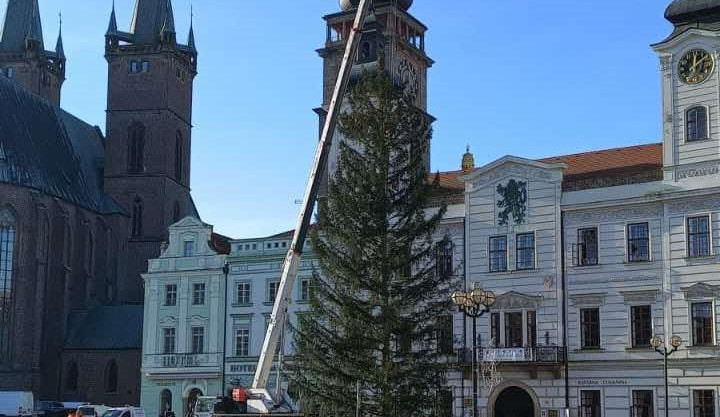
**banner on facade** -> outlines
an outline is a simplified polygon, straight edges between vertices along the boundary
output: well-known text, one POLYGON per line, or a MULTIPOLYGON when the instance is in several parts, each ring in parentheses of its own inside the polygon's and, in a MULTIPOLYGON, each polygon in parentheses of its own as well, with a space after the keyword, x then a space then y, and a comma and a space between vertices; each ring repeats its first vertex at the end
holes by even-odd
POLYGON ((527 361, 526 354, 526 349, 522 348, 499 348, 497 349, 488 349, 484 351, 483 357, 483 361, 502 362, 520 362, 527 361))

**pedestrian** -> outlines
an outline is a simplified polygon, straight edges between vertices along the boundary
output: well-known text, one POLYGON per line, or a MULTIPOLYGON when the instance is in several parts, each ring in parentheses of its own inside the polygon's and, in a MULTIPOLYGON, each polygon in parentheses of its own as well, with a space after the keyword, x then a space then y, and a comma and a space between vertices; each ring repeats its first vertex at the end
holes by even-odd
POLYGON ((239 413, 242 414, 247 414, 247 402, 248 398, 246 389, 242 385, 238 385, 237 387, 232 390, 233 401, 238 405, 239 413))

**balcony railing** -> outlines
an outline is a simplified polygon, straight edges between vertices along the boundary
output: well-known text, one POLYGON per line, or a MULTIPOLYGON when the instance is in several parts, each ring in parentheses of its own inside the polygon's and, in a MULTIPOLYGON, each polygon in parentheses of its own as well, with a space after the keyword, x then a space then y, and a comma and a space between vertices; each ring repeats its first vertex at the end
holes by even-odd
MULTIPOLYGON (((542 346, 538 347, 502 348, 477 348, 477 362, 490 361, 502 363, 534 363, 559 364, 565 361, 566 350, 564 347, 550 346, 542 346)), ((468 364, 472 362, 472 348, 467 348, 458 350, 457 359, 459 363, 468 364)))

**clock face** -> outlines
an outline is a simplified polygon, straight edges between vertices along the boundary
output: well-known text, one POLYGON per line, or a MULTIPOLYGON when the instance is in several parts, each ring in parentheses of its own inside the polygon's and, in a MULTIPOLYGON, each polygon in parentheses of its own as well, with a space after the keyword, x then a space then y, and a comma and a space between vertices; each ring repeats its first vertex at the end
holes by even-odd
POLYGON ((399 80, 401 84, 404 88, 407 94, 413 97, 417 96, 419 88, 418 78, 417 71, 413 65, 405 58, 398 66, 398 72, 399 80))
POLYGON ((714 67, 714 61, 712 55, 707 51, 700 49, 694 49, 685 53, 680 60, 678 68, 679 79, 686 84, 697 84, 703 82, 712 74, 714 67))

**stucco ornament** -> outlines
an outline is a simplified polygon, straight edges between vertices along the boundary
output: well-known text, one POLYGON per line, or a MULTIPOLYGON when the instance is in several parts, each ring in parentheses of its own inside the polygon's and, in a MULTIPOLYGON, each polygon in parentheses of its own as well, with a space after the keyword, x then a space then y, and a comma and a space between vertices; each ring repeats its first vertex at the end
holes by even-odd
POLYGON ((497 203, 498 208, 502 209, 498 214, 498 225, 503 226, 508 225, 511 215, 515 224, 522 224, 525 222, 527 207, 527 183, 523 181, 517 181, 511 178, 505 187, 499 183, 496 190, 500 197, 497 203))

